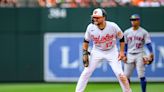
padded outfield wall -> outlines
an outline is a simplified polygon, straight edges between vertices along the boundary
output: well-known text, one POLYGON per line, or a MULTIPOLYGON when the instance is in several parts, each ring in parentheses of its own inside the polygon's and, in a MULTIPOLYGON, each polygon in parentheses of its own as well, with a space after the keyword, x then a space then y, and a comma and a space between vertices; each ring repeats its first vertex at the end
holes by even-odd
MULTIPOLYGON (((0 70, 1 74, 0 79, 1 82, 14 82, 19 81, 17 82, 28 81, 43 81, 45 76, 44 69, 45 54, 44 47, 44 36, 48 33, 53 34, 67 33, 69 38, 69 34, 73 33, 77 33, 80 38, 82 33, 83 34, 88 23, 90 23, 90 16, 93 8, 89 8, 67 9, 53 8, 49 9, 45 8, 0 8, 0 43, 1 41, 0 50, 0 70)), ((108 19, 115 22, 120 26, 123 31, 130 26, 129 17, 132 13, 137 13, 141 15, 141 25, 150 32, 160 32, 161 35, 164 30, 164 7, 154 8, 142 8, 130 7, 132 8, 126 7, 118 7, 116 8, 106 8, 108 15, 108 19)), ((159 65, 160 67, 158 71, 162 71, 164 62, 163 58, 163 54, 158 54, 159 57, 156 59, 160 58, 161 62, 159 65)), ((159 38, 154 41, 159 41, 158 45, 162 48, 157 48, 162 50, 164 49, 160 46, 164 46, 164 42, 163 42, 162 38, 159 38)), ((163 78, 164 75, 160 75, 158 72, 151 72, 158 77, 163 78)), ((67 76, 72 78, 75 76, 68 75, 64 71, 67 81, 67 76)), ((63 51, 68 50, 65 47, 63 51)), ((80 52, 72 52, 76 54, 80 52)), ((160 50, 159 53, 163 53, 160 50)), ((99 71, 98 75, 101 74, 99 71)), ((58 44, 63 44, 62 42, 58 44)), ((77 58, 76 56, 72 58, 77 58)), ((76 77, 80 75, 75 75, 76 77)), ((63 73, 63 70, 60 71, 63 73)), ((68 42, 70 41, 65 41, 68 42)), ((77 45, 72 45, 75 46, 77 45)), ((65 60, 68 61, 70 60, 65 60)), ((113 75, 108 75, 111 76, 113 75)), ((75 81, 77 80, 72 80, 75 81)))

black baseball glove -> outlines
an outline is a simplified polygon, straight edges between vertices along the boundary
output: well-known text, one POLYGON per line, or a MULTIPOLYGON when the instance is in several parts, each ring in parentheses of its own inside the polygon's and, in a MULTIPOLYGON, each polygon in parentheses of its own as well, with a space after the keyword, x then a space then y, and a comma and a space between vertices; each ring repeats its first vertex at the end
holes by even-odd
POLYGON ((83 63, 84 67, 88 67, 89 65, 89 58, 90 52, 86 51, 88 50, 83 50, 83 63))

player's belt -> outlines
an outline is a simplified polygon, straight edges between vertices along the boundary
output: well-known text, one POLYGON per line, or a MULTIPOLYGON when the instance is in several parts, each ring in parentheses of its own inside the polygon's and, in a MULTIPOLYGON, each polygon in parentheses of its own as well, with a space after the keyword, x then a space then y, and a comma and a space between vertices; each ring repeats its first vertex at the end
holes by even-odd
POLYGON ((140 53, 128 53, 134 55, 138 54, 140 53))

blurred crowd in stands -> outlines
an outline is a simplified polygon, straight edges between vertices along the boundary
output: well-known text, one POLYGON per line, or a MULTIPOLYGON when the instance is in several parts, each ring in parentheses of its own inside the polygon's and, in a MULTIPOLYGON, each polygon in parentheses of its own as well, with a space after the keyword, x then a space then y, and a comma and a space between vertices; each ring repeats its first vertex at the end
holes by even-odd
POLYGON ((69 8, 81 8, 98 7, 104 7, 102 8, 111 7, 124 6, 141 7, 159 7, 164 6, 164 0, 0 0, 0 7, 52 7, 69 8))

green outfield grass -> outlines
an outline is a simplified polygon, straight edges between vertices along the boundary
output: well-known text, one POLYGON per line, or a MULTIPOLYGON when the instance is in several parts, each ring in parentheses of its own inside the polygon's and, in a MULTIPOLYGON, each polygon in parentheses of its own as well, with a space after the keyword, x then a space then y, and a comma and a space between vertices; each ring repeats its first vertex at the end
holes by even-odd
MULTIPOLYGON (((0 92, 76 92, 74 91, 76 84, 77 83, 62 83, 64 84, 60 83, 0 83, 0 92)), ((120 86, 116 83, 89 83, 87 87, 85 92, 121 92, 120 86)), ((148 83, 147 90, 147 92, 164 92, 164 83, 148 83)), ((134 83, 132 84, 131 85, 131 86, 133 90, 133 92, 141 92, 140 89, 140 85, 138 83, 134 83)))

